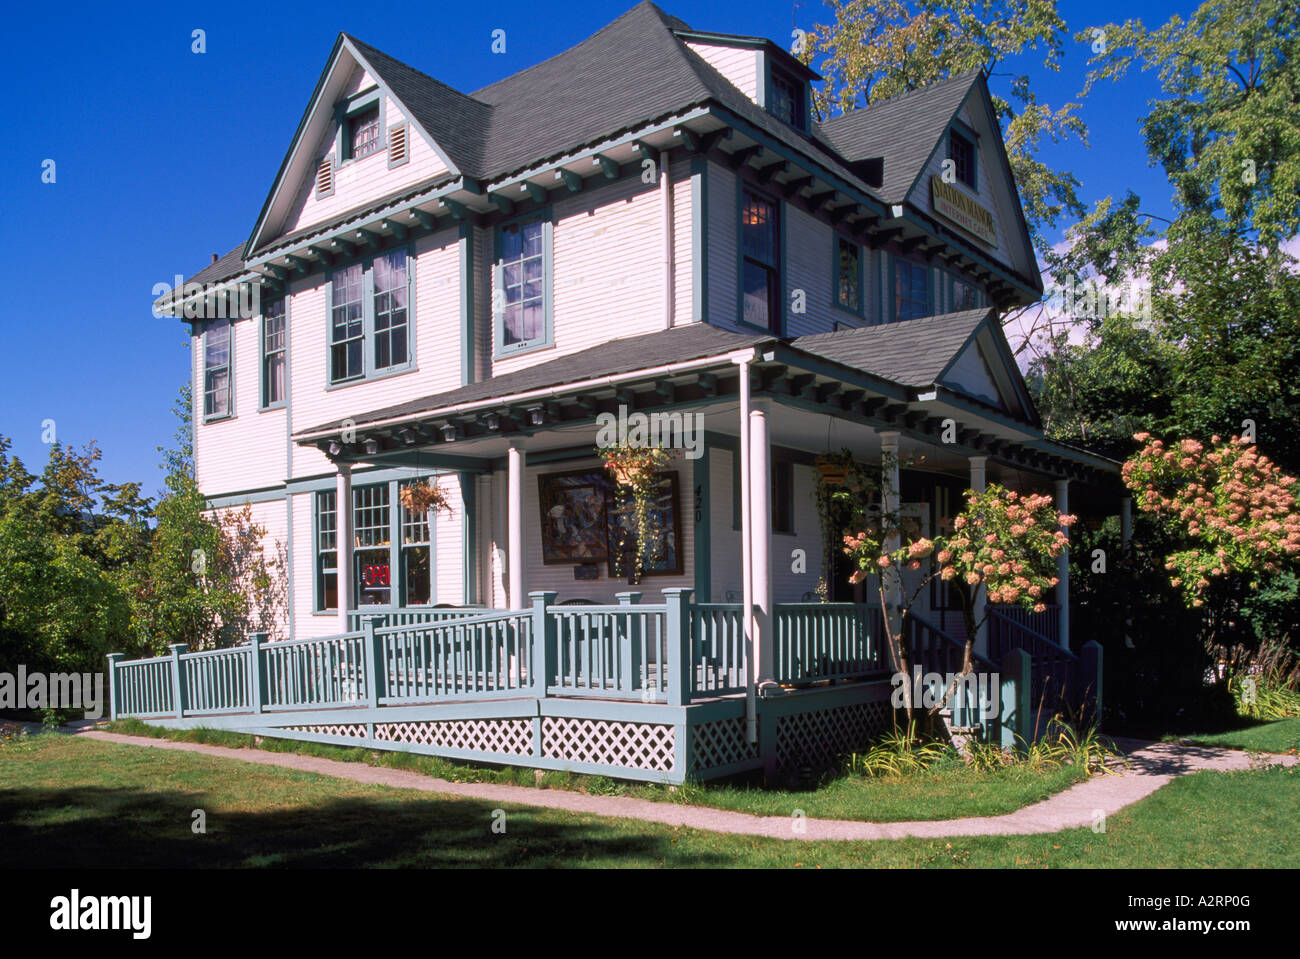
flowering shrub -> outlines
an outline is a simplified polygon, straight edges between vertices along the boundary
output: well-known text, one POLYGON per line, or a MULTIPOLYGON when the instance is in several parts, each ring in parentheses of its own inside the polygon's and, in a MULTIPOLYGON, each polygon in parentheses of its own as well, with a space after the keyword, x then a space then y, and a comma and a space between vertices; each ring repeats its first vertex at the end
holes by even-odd
MULTIPOLYGON (((866 529, 843 537, 843 550, 858 566, 849 579, 856 584, 876 572, 884 606, 890 575, 901 568, 919 570, 926 561, 931 568, 911 596, 901 598, 898 628, 885 616, 887 640, 895 662, 902 672, 909 672, 907 651, 902 644, 902 623, 916 598, 936 576, 951 584, 962 604, 967 638, 964 651, 962 676, 972 669, 971 651, 983 618, 976 620, 975 597, 982 586, 990 603, 1016 604, 1039 613, 1045 609, 1044 594, 1056 584, 1055 561, 1068 542, 1065 532, 1057 528, 1072 526, 1076 517, 1058 513, 1050 496, 1036 494, 1025 496, 992 483, 981 494, 967 489, 965 509, 954 519, 952 533, 932 539, 920 537, 891 551, 884 548, 885 541, 902 532, 896 517, 885 516, 866 529)), ((955 687, 955 683, 931 712, 941 710, 955 687)), ((912 705, 907 703, 910 718, 912 705)))
POLYGON ((1259 587, 1262 575, 1280 573, 1285 566, 1294 565, 1300 552, 1300 514, 1297 510, 1297 478, 1285 474, 1250 442, 1238 436, 1223 442, 1219 436, 1212 437, 1210 450, 1196 440, 1184 439, 1170 446, 1142 431, 1133 437, 1144 446, 1123 465, 1122 477, 1139 507, 1191 541, 1187 547, 1168 554, 1165 564, 1173 584, 1191 606, 1200 607, 1212 582, 1235 574, 1247 577, 1251 588, 1259 587))

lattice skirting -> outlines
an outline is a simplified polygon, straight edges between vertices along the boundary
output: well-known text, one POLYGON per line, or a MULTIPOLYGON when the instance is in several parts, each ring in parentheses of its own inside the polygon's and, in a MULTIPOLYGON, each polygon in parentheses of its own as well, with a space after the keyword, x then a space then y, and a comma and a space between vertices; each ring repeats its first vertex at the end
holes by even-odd
POLYGON ((309 725, 284 727, 285 730, 323 735, 362 739, 366 738, 366 728, 364 724, 336 724, 334 725, 309 725))
POLYGON ((752 744, 747 741, 745 717, 736 717, 727 719, 705 722, 691 727, 692 740, 691 769, 697 771, 724 766, 743 761, 755 759, 759 756, 758 743, 752 744))
POLYGON ((531 755, 533 740, 531 719, 487 719, 483 720, 452 720, 375 724, 375 740, 511 755, 526 756, 531 755))
POLYGON ((670 772, 675 766, 675 733, 673 725, 554 717, 544 717, 542 721, 542 756, 549 758, 622 767, 670 772))
POLYGON ((892 709, 887 699, 873 702, 817 710, 781 716, 777 721, 775 749, 778 769, 796 769, 805 765, 820 769, 832 765, 845 753, 860 747, 890 725, 892 709))

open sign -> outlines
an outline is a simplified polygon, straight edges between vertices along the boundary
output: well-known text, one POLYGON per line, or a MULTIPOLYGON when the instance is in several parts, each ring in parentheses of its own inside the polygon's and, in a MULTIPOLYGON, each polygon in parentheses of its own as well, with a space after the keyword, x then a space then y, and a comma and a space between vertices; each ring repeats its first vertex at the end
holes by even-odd
POLYGON ((363 566, 361 573, 362 585, 367 588, 389 587, 390 583, 390 567, 387 563, 363 566))

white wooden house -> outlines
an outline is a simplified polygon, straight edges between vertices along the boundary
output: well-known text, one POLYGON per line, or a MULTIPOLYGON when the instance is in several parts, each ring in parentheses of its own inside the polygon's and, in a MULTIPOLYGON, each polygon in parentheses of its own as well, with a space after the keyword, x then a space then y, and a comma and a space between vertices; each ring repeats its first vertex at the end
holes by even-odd
MULTIPOLYGON (((397 747, 674 779, 790 760, 789 731, 761 743, 758 688, 834 680, 810 715, 850 709, 857 725, 827 719, 812 738, 830 748, 881 718, 879 689, 858 665, 826 668, 828 649, 796 651, 795 620, 816 621, 816 583, 825 575, 834 601, 858 603, 839 569, 823 569, 813 458, 846 447, 868 464, 895 450, 904 464, 894 486, 921 529, 942 528, 964 489, 988 482, 1056 492, 1062 505, 1103 515, 1121 508, 1115 463, 1047 440, 999 323, 1000 312, 1041 298, 1042 284, 983 75, 974 71, 822 123, 812 118, 810 85, 818 76, 768 39, 694 30, 647 1, 566 52, 472 93, 462 93, 344 33, 336 41, 249 239, 196 274, 164 305, 192 328, 196 479, 215 511, 251 504, 255 519, 287 550, 289 609, 271 638, 296 643, 450 620, 496 622, 489 613, 652 602, 668 638, 675 609, 686 608, 688 649, 639 655, 640 680, 611 677, 626 710, 681 708, 658 724, 677 733, 656 767, 545 751, 546 709, 574 724, 631 720, 590 706, 606 693, 557 678, 566 667, 597 672, 597 658, 567 657, 563 615, 559 652, 502 659, 516 680, 480 683, 433 715, 418 692, 386 697, 407 724, 458 724, 458 746, 428 730, 397 747), (603 493, 595 447, 600 415, 682 414, 699 445, 673 463, 674 484, 662 504, 668 533, 657 568, 634 588, 616 572, 606 528, 603 493), (452 507, 427 522, 399 505, 402 483, 431 476, 452 507), (473 743, 466 723, 486 723, 509 740, 526 717, 539 731, 526 755, 473 743), (256 315, 213 318, 213 295, 255 288, 256 315), (737 625, 726 656, 701 631, 712 616, 737 625), (526 687, 540 692, 518 716, 490 703, 526 687), (672 662, 683 663, 676 704, 656 704, 672 662), (708 664, 746 674, 709 685, 708 664), (558 702, 582 687, 588 712, 558 702)), ((1047 615, 1019 619, 1019 648, 1057 644, 1070 655, 1067 579, 1047 615)), ((296 735, 385 739, 375 713, 345 727, 295 712, 296 735)), ((918 618, 946 643, 961 639, 959 618, 936 589, 918 618)), ((231 712, 178 686, 164 713, 188 722, 231 712)), ((239 674, 262 706, 270 661, 255 652, 239 674)), ((172 662, 176 684, 199 668, 172 662)), ((322 705, 319 699, 281 699, 281 707, 322 705)))

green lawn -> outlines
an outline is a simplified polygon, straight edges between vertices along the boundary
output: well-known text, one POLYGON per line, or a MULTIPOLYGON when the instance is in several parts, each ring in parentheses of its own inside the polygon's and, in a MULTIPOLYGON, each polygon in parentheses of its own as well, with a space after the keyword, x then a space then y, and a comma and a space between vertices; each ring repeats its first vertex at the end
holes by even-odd
POLYGON ((41 736, 0 747, 0 867, 179 866, 220 868, 253 866, 590 867, 832 867, 855 866, 1300 867, 1300 845, 1293 842, 1294 823, 1300 819, 1300 770, 1274 768, 1229 774, 1200 773, 1178 780, 1109 819, 1104 834, 1086 828, 1033 837, 990 837, 838 843, 811 843, 744 837, 519 806, 506 806, 506 833, 492 833, 494 803, 362 784, 235 760, 60 736, 41 736), (191 832, 193 810, 206 812, 207 834, 191 832))
POLYGON ((1240 728, 1224 732, 1193 734, 1165 737, 1170 741, 1186 740, 1193 744, 1271 753, 1286 753, 1300 750, 1300 717, 1293 717, 1240 728))
MULTIPOLYGON (((542 787, 705 806, 760 815, 789 816, 797 809, 809 817, 887 822, 946 819, 1007 813, 1042 800, 1087 777, 1080 766, 1032 769, 1013 767, 990 772, 977 772, 956 761, 914 776, 879 778, 843 775, 812 790, 764 788, 754 783, 706 783, 672 787, 615 780, 600 776, 552 772, 541 774, 542 787)), ((530 768, 476 766, 429 756, 265 738, 260 740, 259 748, 300 753, 412 770, 453 781, 493 782, 537 786, 538 772, 530 768)), ((130 719, 111 725, 112 731, 243 748, 254 746, 253 736, 216 730, 165 730, 130 719)))

